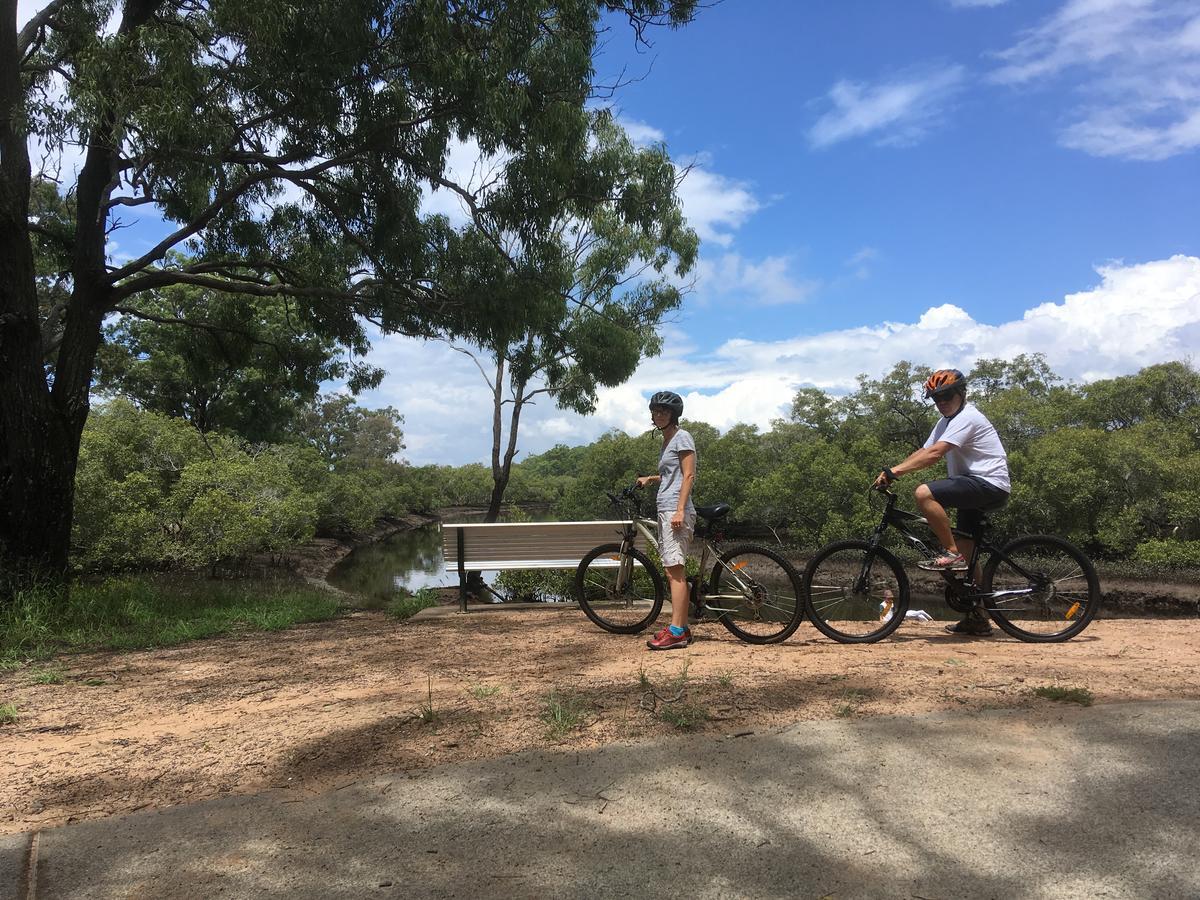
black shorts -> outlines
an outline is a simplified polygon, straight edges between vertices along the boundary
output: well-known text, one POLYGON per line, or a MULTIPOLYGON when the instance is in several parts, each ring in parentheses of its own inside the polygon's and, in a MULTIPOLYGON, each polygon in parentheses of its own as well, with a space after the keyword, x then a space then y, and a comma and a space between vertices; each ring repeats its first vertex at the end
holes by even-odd
POLYGON ((978 526, 982 518, 981 510, 1001 505, 1008 500, 1009 493, 978 476, 968 475, 961 475, 929 482, 927 486, 934 498, 944 507, 957 509, 957 527, 963 531, 974 531, 978 526))

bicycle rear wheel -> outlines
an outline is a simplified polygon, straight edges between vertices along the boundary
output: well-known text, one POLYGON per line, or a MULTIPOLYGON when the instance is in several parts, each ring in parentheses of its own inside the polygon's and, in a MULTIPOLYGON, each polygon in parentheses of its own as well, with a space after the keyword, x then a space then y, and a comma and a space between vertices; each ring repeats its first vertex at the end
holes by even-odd
POLYGON ((657 619, 664 603, 664 586, 661 574, 649 558, 635 548, 623 551, 619 543, 598 546, 583 558, 576 571, 575 594, 580 606, 591 621, 606 631, 619 634, 637 634, 657 619), (622 572, 626 573, 623 584, 619 583, 622 572))
POLYGON ((1067 541, 1053 536, 1037 535, 1017 539, 992 555, 984 569, 982 587, 983 593, 1012 592, 1006 595, 984 598, 986 612, 1006 632, 1024 642, 1056 642, 1068 640, 1084 630, 1098 612, 1101 595, 1098 577, 1093 565, 1083 552, 1067 541))
POLYGON ((755 545, 734 545, 721 554, 712 571, 705 605, 731 633, 743 641, 754 644, 768 644, 786 640, 796 629, 804 617, 800 577, 792 565, 774 551, 755 545))
POLYGON ((803 587, 808 616, 816 627, 827 636, 842 643, 866 643, 878 641, 892 633, 903 621, 909 605, 909 586, 907 576, 898 560, 886 549, 872 546, 866 541, 851 540, 829 544, 818 552, 806 568, 803 587))

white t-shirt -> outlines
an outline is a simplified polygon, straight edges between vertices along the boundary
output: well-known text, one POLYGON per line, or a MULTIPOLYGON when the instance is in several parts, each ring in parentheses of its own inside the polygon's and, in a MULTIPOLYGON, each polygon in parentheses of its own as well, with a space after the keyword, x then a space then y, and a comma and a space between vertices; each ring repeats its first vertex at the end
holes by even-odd
POLYGON ((952 444, 953 448, 946 455, 949 476, 970 475, 977 476, 1006 492, 1011 490, 1006 452, 994 427, 974 405, 967 402, 957 414, 949 418, 943 417, 934 427, 923 447, 927 448, 940 441, 952 444))

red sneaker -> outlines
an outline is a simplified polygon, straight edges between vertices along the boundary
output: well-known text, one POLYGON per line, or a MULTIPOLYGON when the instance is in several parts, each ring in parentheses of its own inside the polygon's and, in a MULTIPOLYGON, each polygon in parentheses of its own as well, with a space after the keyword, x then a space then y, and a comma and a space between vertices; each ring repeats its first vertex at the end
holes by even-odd
POLYGON ((673 635, 668 625, 647 642, 647 647, 652 650, 667 650, 679 648, 685 648, 692 642, 692 634, 689 628, 685 628, 684 634, 677 636, 673 635))

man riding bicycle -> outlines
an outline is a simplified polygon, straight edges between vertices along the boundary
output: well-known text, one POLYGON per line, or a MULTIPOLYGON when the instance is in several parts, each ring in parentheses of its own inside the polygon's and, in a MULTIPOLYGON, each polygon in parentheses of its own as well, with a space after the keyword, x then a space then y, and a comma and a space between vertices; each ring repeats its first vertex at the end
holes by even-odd
MULTIPOLYGON (((885 467, 875 481, 875 487, 886 487, 902 475, 930 467, 943 458, 947 461, 948 477, 917 486, 914 495, 917 506, 945 551, 942 557, 918 564, 923 568, 935 571, 966 570, 973 548, 973 542, 965 538, 956 538, 950 524, 946 507, 957 508, 957 524, 960 531, 973 531, 983 518, 981 510, 1004 504, 1011 489, 1006 453, 995 428, 975 406, 966 401, 966 378, 958 369, 940 369, 925 381, 925 398, 933 400, 942 418, 936 423, 924 445, 895 466, 885 467)), ((990 635, 991 627, 982 611, 974 609, 962 621, 946 629, 957 634, 990 635)))

